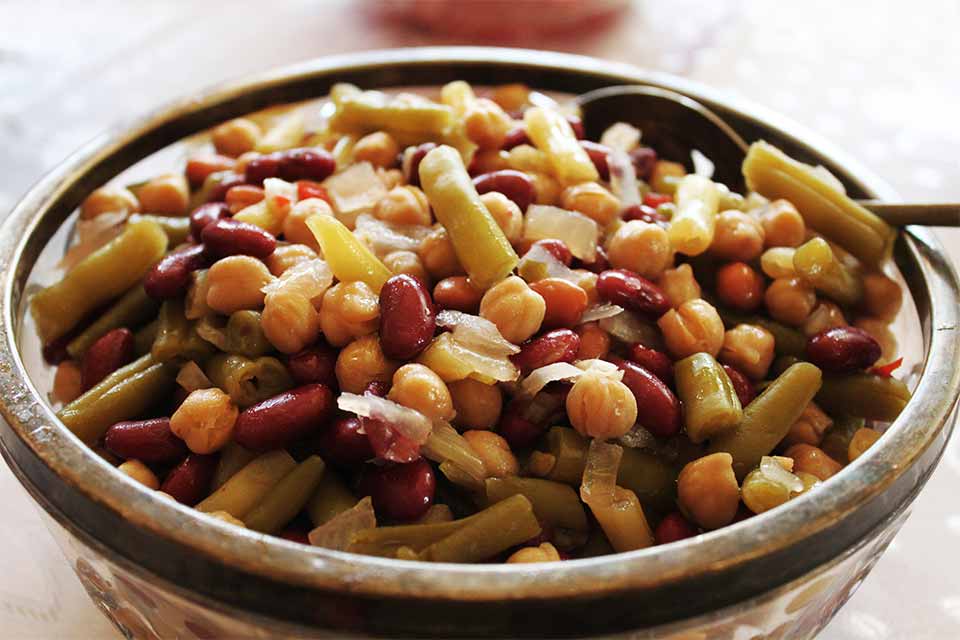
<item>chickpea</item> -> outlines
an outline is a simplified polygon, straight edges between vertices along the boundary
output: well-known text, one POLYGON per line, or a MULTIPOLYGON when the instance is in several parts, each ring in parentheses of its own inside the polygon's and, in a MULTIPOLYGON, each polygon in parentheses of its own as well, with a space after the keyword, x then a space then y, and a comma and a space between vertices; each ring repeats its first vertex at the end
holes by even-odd
POLYGON ((473 314, 478 312, 483 293, 471 285, 469 279, 465 276, 453 276, 442 280, 434 287, 433 296, 435 304, 442 309, 451 309, 473 314))
POLYGON ((805 444, 815 446, 819 446, 822 441, 825 431, 833 425, 832 419, 813 402, 810 402, 790 429, 782 442, 782 446, 789 447, 796 444, 805 444))
POLYGON ((797 247, 805 241, 806 233, 806 227, 803 219, 791 202, 781 199, 772 202, 761 210, 760 223, 765 233, 764 240, 765 247, 797 247))
POLYGON ((454 406, 450 391, 442 379, 429 368, 421 364, 412 363, 401 366, 393 375, 392 385, 388 395, 388 399, 415 410, 432 419, 450 420, 455 416, 454 406))
POLYGON ((121 472, 145 486, 153 490, 158 490, 161 485, 155 473, 140 460, 130 459, 116 467, 121 472))
POLYGON ((548 155, 544 152, 530 145, 525 144, 514 147, 507 152, 508 155, 507 160, 510 168, 520 171, 539 174, 550 175, 552 171, 552 167, 548 155))
POLYGON ((364 136, 357 141, 353 149, 354 162, 368 162, 377 167, 387 168, 395 165, 400 150, 397 142, 389 133, 379 131, 364 136))
POLYGON ((489 385, 470 378, 449 383, 448 387, 456 414, 454 424, 460 427, 476 430, 491 429, 498 423, 501 414, 503 401, 500 389, 495 385, 489 385))
POLYGON ((527 104, 530 90, 525 84, 519 83, 511 83, 498 86, 494 88, 492 93, 491 98, 505 110, 509 112, 515 112, 520 110, 527 104))
POLYGON ((756 310, 763 302, 765 283, 763 277, 748 264, 741 262, 731 262, 717 270, 715 289, 718 297, 723 304, 740 311, 751 312, 756 310))
POLYGON ((889 326, 884 320, 868 317, 861 317, 854 322, 854 326, 864 330, 868 333, 880 344, 881 350, 881 362, 889 362, 897 358, 898 346, 897 340, 889 326))
POLYGON ((571 424, 582 436, 606 439, 620 437, 630 430, 637 421, 637 405, 635 397, 630 389, 620 381, 602 374, 587 372, 577 378, 566 398, 566 407, 568 418, 571 424))
POLYGON ((762 473, 759 469, 755 469, 744 478, 741 489, 742 499, 747 508, 756 514, 765 512, 789 501, 792 496, 790 488, 772 480, 762 473))
POLYGON ((300 244, 288 244, 279 246, 274 251, 265 261, 266 266, 272 275, 278 277, 290 268, 302 262, 315 259, 319 256, 316 251, 308 245, 300 244))
POLYGON ((898 283, 882 273, 873 272, 863 275, 864 294, 863 307, 867 314, 882 320, 891 321, 896 317, 902 305, 903 293, 898 283))
POLYGON ((556 562, 561 560, 559 553, 555 547, 549 542, 545 542, 536 547, 525 547, 515 552, 507 559, 506 563, 529 563, 556 562))
POLYGON ((500 192, 493 191, 481 195, 480 198, 511 244, 519 242, 522 237, 523 227, 523 214, 515 203, 500 192))
POLYGON ((766 250, 761 256, 761 269, 770 279, 788 278, 796 277, 796 273, 793 262, 796 249, 787 247, 775 247, 766 250))
POLYGON ((715 357, 723 346, 725 333, 723 323, 714 307, 702 299, 696 299, 685 302, 677 309, 671 309, 658 320, 658 324, 663 334, 668 351, 677 360, 699 352, 706 352, 715 357))
POLYGON ((611 340, 609 333, 600 327, 598 322, 591 322, 580 325, 575 329, 580 338, 580 345, 576 360, 595 359, 603 359, 610 352, 611 340))
POLYGON ((394 274, 407 274, 418 278, 429 287, 431 280, 419 256, 415 252, 402 250, 389 252, 382 260, 383 264, 394 274))
POLYGON ((807 493, 821 483, 820 479, 812 474, 805 472, 798 472, 794 474, 802 481, 804 486, 801 491, 794 493, 792 497, 796 497, 807 493))
POLYGON ((192 452, 200 454, 208 454, 219 450, 230 441, 240 411, 226 393, 217 388, 193 390, 170 418, 170 427, 172 432, 183 440, 192 452))
POLYGON ((541 327, 546 311, 546 305, 543 298, 529 287, 525 281, 516 276, 510 276, 491 288, 483 295, 480 305, 480 315, 496 325, 505 339, 516 344, 520 343, 534 335, 541 327))
POLYGON ((732 466, 733 458, 728 452, 718 452, 697 459, 687 464, 679 474, 677 488, 679 506, 692 520, 705 529, 716 529, 731 523, 736 516, 740 500, 740 492, 732 466))
POLYGON ((398 368, 398 364, 387 359, 383 353, 377 336, 372 334, 358 338, 344 347, 339 353, 335 367, 335 372, 341 391, 357 394, 361 394, 370 382, 377 381, 388 383, 398 368))
POLYGON ((375 204, 373 212, 375 217, 386 222, 402 225, 410 225, 429 226, 432 221, 431 210, 426 196, 419 188, 412 186, 399 186, 392 189, 375 204))
POLYGON ((334 216, 334 212, 328 203, 320 198, 307 198, 296 203, 285 218, 283 222, 282 232, 285 240, 292 243, 308 246, 316 253, 320 252, 319 244, 306 223, 307 219, 314 215, 334 216))
POLYGON ((830 478, 842 469, 842 465, 831 458, 822 450, 812 445, 802 443, 793 445, 785 451, 785 455, 794 459, 794 469, 796 473, 802 472, 811 474, 823 481, 830 478))
POLYGON ((186 177, 181 174, 165 174, 152 179, 140 187, 137 194, 142 210, 149 213, 156 213, 175 216, 186 215, 189 204, 190 192, 186 177))
POLYGON ((658 225, 636 220, 632 220, 623 224, 611 237, 607 250, 609 262, 615 267, 630 270, 646 278, 654 279, 661 275, 672 263, 673 253, 667 232, 658 225))
POLYGON ((760 256, 764 247, 764 230, 760 223, 751 216, 741 211, 731 209, 717 214, 714 238, 710 246, 711 253, 723 259, 735 261, 749 262, 760 256))
POLYGON ((773 361, 775 341, 774 336, 767 330, 760 326, 748 324, 740 324, 725 332, 723 345, 719 354, 720 361, 737 369, 755 381, 764 379, 773 361))
POLYGON ((513 122, 509 115, 494 101, 484 98, 477 98, 464 113, 464 126, 467 137, 482 150, 496 150, 502 147, 507 134, 513 128, 513 122))
POLYGON ((255 149, 262 135, 260 127, 254 122, 245 118, 236 118, 217 126, 212 133, 212 139, 217 152, 230 156, 240 156, 255 149))
POLYGON ((848 325, 842 311, 836 304, 828 301, 820 301, 805 321, 801 328, 805 336, 811 337, 831 328, 844 326, 848 325))
POLYGON ((55 401, 64 404, 71 402, 83 394, 83 388, 81 378, 81 370, 79 364, 73 360, 65 360, 57 366, 53 383, 52 396, 55 401))
POLYGON ((621 210, 621 202, 605 188, 594 182, 586 182, 566 188, 561 195, 561 202, 564 209, 577 211, 597 222, 601 226, 605 226, 617 219, 621 210))
POLYGON ((543 298, 545 306, 545 314, 540 327, 546 329, 551 329, 563 327, 570 328, 576 326, 582 314, 588 306, 589 302, 587 292, 581 287, 567 280, 560 278, 544 278, 529 285, 531 289, 543 298))
POLYGON ((519 463, 506 440, 501 436, 489 430, 470 430, 463 433, 464 438, 476 454, 484 463, 488 477, 500 478, 519 474, 519 463))
POLYGON ((321 331, 319 315, 308 297, 297 293, 287 293, 282 290, 266 297, 261 319, 261 327, 267 340, 280 352, 290 354, 298 352, 316 341, 321 331))
POLYGON ((666 194, 675 192, 675 184, 670 180, 681 178, 686 175, 686 170, 682 164, 674 162, 662 160, 658 160, 654 166, 650 176, 649 183, 653 191, 666 194))
POLYGON ((265 190, 260 187, 242 184, 231 187, 224 196, 224 200, 233 215, 239 213, 245 209, 264 200, 265 196, 265 190))
POLYGON ((375 332, 379 325, 379 296, 365 283, 361 281, 338 283, 326 291, 322 300, 319 317, 322 332, 330 344, 337 347, 345 346, 355 338, 375 332))
POLYGON ((859 457, 882 436, 882 433, 871 428, 864 427, 857 430, 852 437, 848 447, 848 459, 851 463, 859 457))
POLYGON ((817 302, 816 293, 798 278, 778 278, 771 283, 766 290, 764 297, 766 308, 773 319, 788 325, 796 327, 801 327, 813 310, 817 302))
POLYGON ((453 246, 444 228, 440 227, 423 239, 419 251, 419 255, 427 271, 433 279, 438 280, 453 276, 464 275, 465 271, 461 265, 453 246))
POLYGON ((543 172, 527 172, 534 183, 535 203, 543 205, 554 205, 559 203, 562 186, 557 180, 547 173, 543 172))
POLYGON ((376 171, 377 176, 387 191, 391 190, 396 187, 401 186, 406 182, 402 170, 397 168, 389 169, 378 167, 376 171))
POLYGON ((140 204, 136 196, 129 190, 123 187, 107 185, 93 191, 82 203, 80 217, 84 220, 92 219, 104 213, 118 212, 133 213, 140 211, 140 204))
POLYGON ((692 268, 689 264, 685 263, 674 268, 663 270, 656 282, 664 293, 673 308, 678 308, 687 302, 701 297, 701 288, 694 275, 692 268))
POLYGON ((236 311, 248 309, 258 309, 263 306, 265 296, 262 289, 274 279, 264 263, 250 256, 236 255, 221 259, 211 266, 207 275, 207 305, 217 312, 228 315, 236 311))

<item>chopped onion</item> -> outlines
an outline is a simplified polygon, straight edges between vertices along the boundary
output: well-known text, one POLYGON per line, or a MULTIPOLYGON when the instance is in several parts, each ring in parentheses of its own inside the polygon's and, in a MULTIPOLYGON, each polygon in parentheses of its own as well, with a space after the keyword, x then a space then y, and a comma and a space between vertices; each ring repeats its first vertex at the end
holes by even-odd
POLYGON ((304 136, 306 124, 304 115, 301 110, 295 110, 275 120, 257 144, 256 151, 260 153, 267 153, 292 148, 298 145, 304 136))
POLYGON ((312 303, 318 304, 326 291, 331 285, 333 281, 333 273, 326 261, 322 259, 316 258, 298 263, 284 271, 280 277, 273 280, 262 288, 263 293, 269 295, 282 290, 286 293, 294 293, 310 299, 312 303))
POLYGON ((215 323, 214 316, 209 315, 203 317, 196 323, 195 328, 197 335, 222 351, 226 351, 228 345, 228 341, 223 325, 219 326, 215 323))
POLYGON ((394 402, 371 394, 359 395, 343 392, 338 399, 338 406, 341 410, 388 423, 397 433, 419 445, 426 442, 432 429, 432 424, 427 417, 415 410, 405 407, 394 402))
POLYGON ((582 273, 578 273, 568 267, 553 254, 542 246, 533 245, 524 255, 518 264, 518 274, 530 283, 546 278, 561 278, 579 286, 584 277, 582 273))
POLYGON ((697 149, 693 149, 691 152, 691 158, 695 174, 704 177, 711 180, 715 171, 715 165, 710 159, 697 149))
POLYGON ((67 251, 58 263, 57 267, 68 271, 86 257, 119 235, 123 229, 122 224, 127 218, 127 210, 113 212, 107 212, 89 220, 80 220, 76 221, 75 235, 76 241, 67 251))
POLYGON ((583 312, 578 324, 583 324, 607 318, 611 318, 620 314, 624 309, 620 306, 609 303, 600 303, 592 306, 583 312))
POLYGON ((346 169, 326 179, 323 184, 328 192, 338 219, 352 229, 358 216, 363 213, 370 213, 374 206, 387 192, 370 162, 361 162, 352 165, 346 169))
POLYGON ((610 148, 626 152, 630 151, 639 145, 642 133, 639 129, 625 122, 616 122, 606 129, 602 134, 599 143, 610 148))
POLYGON ((612 193, 618 198, 623 208, 642 204, 634 165, 628 154, 620 149, 613 149, 607 156, 610 178, 610 185, 612 193))
POLYGON ((624 373, 621 369, 611 362, 599 359, 587 359, 575 362, 576 367, 580 369, 585 373, 595 374, 607 378, 614 379, 618 381, 622 380, 624 373))
POLYGON ((339 551, 347 551, 355 535, 361 531, 377 527, 371 497, 365 497, 353 507, 336 515, 328 521, 309 532, 308 539, 311 545, 339 551))
POLYGON ((658 449, 660 445, 655 436, 645 428, 640 425, 635 425, 632 429, 618 439, 619 443, 626 447, 634 449, 658 449))
POLYGON ((804 487, 803 481, 795 475, 784 469, 774 457, 767 456, 763 456, 759 465, 760 473, 767 479, 772 482, 787 488, 790 492, 795 493, 802 491, 804 487))
POLYGON ((580 489, 580 494, 582 501, 592 507, 596 505, 611 505, 615 499, 617 477, 623 452, 622 447, 596 439, 592 439, 588 451, 580 489))
POLYGON ((425 237, 433 231, 431 227, 419 225, 402 225, 390 223, 377 219, 373 215, 365 213, 357 216, 354 235, 361 239, 379 258, 393 251, 417 251, 425 237))
POLYGON ((430 367, 448 381, 460 380, 466 378, 471 378, 487 384, 498 382, 510 382, 518 379, 519 373, 516 367, 506 356, 493 356, 482 353, 460 343, 454 338, 452 333, 442 333, 432 341, 420 356, 420 362, 430 367))
POLYGON ((559 239, 565 243, 573 255, 587 262, 595 260, 598 234, 598 226, 595 221, 577 212, 546 205, 532 205, 526 210, 524 236, 528 240, 559 239))
POLYGON ((521 352, 520 348, 504 338, 494 323, 482 317, 451 310, 444 310, 437 315, 436 324, 441 327, 452 329, 452 336, 460 345, 487 356, 496 357, 504 357, 521 352))
POLYGON ((207 389, 214 386, 196 362, 191 360, 181 367, 176 378, 176 382, 184 389, 189 392, 200 389, 207 389))
POLYGON ((621 313, 600 320, 600 327, 616 338, 626 343, 632 344, 639 343, 650 348, 659 348, 661 341, 660 333, 656 326, 640 319, 637 315, 625 310, 621 313))
POLYGON ((435 420, 431 434, 421 449, 422 456, 439 463, 448 462, 463 471, 475 485, 482 486, 484 481, 487 477, 487 471, 483 460, 478 457, 468 442, 447 422, 443 420, 435 420))
POLYGON ((264 188, 265 196, 263 201, 270 217, 274 219, 282 219, 286 217, 297 200, 297 187, 293 184, 277 178, 268 178, 264 180, 264 188))
POLYGON ((567 381, 575 379, 584 373, 584 370, 565 362, 557 362, 533 370, 520 384, 520 395, 528 397, 532 397, 536 395, 545 387, 550 383, 563 380, 567 381))

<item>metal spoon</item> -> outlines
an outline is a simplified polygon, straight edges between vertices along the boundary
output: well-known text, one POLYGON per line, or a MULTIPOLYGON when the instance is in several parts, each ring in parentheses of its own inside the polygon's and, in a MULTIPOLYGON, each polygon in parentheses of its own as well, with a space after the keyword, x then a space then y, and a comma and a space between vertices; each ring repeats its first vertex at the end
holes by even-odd
MULTIPOLYGON (((746 189, 740 169, 749 146, 739 134, 715 113, 699 102, 687 96, 669 90, 646 86, 626 85, 602 88, 578 96, 575 100, 581 108, 587 136, 595 139, 610 125, 617 121, 633 124, 643 132, 643 141, 665 157, 675 159, 687 159, 694 148, 702 151, 716 164, 714 179, 741 193, 746 189)), ((951 227, 960 226, 960 204, 936 203, 891 204, 870 200, 856 200, 863 206, 894 226, 914 225, 951 227)))

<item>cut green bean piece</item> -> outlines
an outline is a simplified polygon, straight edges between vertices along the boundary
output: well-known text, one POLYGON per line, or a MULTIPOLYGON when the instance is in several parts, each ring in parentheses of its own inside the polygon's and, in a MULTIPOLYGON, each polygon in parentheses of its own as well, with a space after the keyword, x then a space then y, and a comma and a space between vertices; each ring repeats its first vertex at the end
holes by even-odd
POLYGON ((676 363, 674 369, 677 393, 684 407, 686 433, 692 442, 699 443, 738 426, 743 416, 742 407, 735 389, 724 369, 710 354, 701 352, 692 355, 676 363))
POLYGON ((826 411, 831 414, 843 414, 891 423, 898 417, 912 396, 906 384, 894 378, 868 373, 856 373, 847 375, 829 376, 824 377, 823 385, 816 397, 816 402, 826 411))
POLYGON ((258 311, 242 310, 231 314, 225 329, 227 352, 237 354, 251 358, 263 356, 272 350, 272 346, 265 336, 261 326, 261 315, 258 311))
POLYGON ((814 238, 796 249, 793 260, 794 267, 797 273, 808 285, 842 305, 853 306, 859 304, 863 297, 864 290, 862 278, 838 259, 828 243, 823 238, 814 238))
POLYGON ((269 493, 271 489, 296 467, 296 463, 286 451, 279 450, 266 453, 251 461, 219 488, 194 508, 205 513, 224 511, 241 520, 269 493))
POLYGON ((802 332, 784 325, 764 316, 743 314, 723 308, 717 307, 718 312, 726 328, 730 329, 740 324, 749 324, 759 326, 767 330, 775 337, 775 354, 802 357, 805 353, 807 339, 802 332))
POLYGON ((353 538, 349 548, 351 552, 382 557, 395 557, 398 550, 404 546, 418 553, 433 544, 469 525, 479 514, 465 518, 447 522, 379 527, 358 532, 353 538))
MULTIPOLYGON (((471 517, 470 522, 449 535, 425 548, 418 555, 421 560, 440 562, 460 562, 467 563, 484 561, 539 534, 542 531, 530 501, 523 495, 515 495, 493 505, 471 517)), ((444 526, 456 522, 425 526, 444 526)))
POLYGON ((858 417, 843 416, 834 418, 834 424, 827 429, 819 446, 828 456, 842 464, 849 464, 848 454, 850 442, 857 431, 865 426, 865 419, 858 417))
POLYGON ((314 526, 319 526, 326 523, 335 516, 355 506, 358 500, 339 476, 333 470, 327 469, 322 476, 318 485, 307 503, 306 510, 309 517, 314 526))
POLYGON ((533 505, 534 511, 540 520, 562 528, 586 531, 588 527, 586 515, 578 494, 571 486, 554 481, 537 478, 523 478, 515 476, 500 478, 488 478, 485 482, 488 504, 493 504, 518 494, 527 497, 533 505))
POLYGON ((378 91, 362 91, 353 85, 339 84, 332 88, 331 95, 336 108, 329 122, 331 129, 346 133, 367 133, 377 131, 384 131, 397 134, 404 138, 428 139, 444 135, 454 124, 453 110, 449 107, 411 94, 391 95, 378 91))
POLYGON ((159 225, 148 219, 127 225, 120 235, 82 260, 59 282, 35 294, 31 301, 31 312, 36 323, 38 333, 45 344, 64 335, 93 310, 118 297, 138 283, 152 266, 163 257, 167 244, 167 237, 159 225))
POLYGON ((220 353, 211 358, 205 368, 206 375, 216 386, 226 392, 237 405, 244 408, 283 392, 293 387, 294 383, 282 362, 273 357, 263 357, 253 360, 242 356, 220 353))
POLYGON ((85 354, 87 349, 102 336, 114 329, 124 327, 130 329, 136 329, 156 316, 160 303, 147 296, 141 284, 132 288, 114 303, 108 310, 68 344, 67 351, 72 358, 78 360, 85 354))
POLYGON ((139 357, 150 353, 159 328, 159 319, 155 319, 137 331, 134 336, 135 354, 139 357))
POLYGON ((184 313, 184 302, 180 299, 170 299, 164 301, 161 306, 158 321, 157 336, 151 348, 151 352, 158 361, 169 361, 179 357, 186 360, 205 361, 214 351, 213 347, 198 335, 193 323, 187 320, 184 313))
POLYGON ((217 468, 211 486, 213 490, 217 489, 255 458, 256 454, 246 449, 235 442, 230 442, 221 450, 217 468))
POLYGON ((323 460, 317 456, 309 456, 274 486, 243 519, 248 529, 270 534, 277 532, 292 520, 304 507, 318 485, 324 473, 325 466, 323 460))
POLYGON ((768 455, 786 435, 790 428, 820 389, 822 378, 821 371, 811 363, 801 362, 791 366, 746 407, 742 421, 736 428, 711 439, 708 453, 725 452, 732 454, 735 474, 740 479, 759 464, 762 457, 768 455))
POLYGON ((589 445, 589 441, 583 436, 573 429, 561 427, 553 427, 547 432, 546 439, 547 450, 555 459, 555 463, 547 477, 548 479, 574 486, 579 486, 582 477, 589 445))
POLYGON ((168 249, 172 249, 184 243, 191 232, 189 216, 167 216, 148 214, 138 214, 131 215, 128 221, 132 223, 141 220, 149 220, 156 223, 163 229, 167 236, 168 240, 168 249))

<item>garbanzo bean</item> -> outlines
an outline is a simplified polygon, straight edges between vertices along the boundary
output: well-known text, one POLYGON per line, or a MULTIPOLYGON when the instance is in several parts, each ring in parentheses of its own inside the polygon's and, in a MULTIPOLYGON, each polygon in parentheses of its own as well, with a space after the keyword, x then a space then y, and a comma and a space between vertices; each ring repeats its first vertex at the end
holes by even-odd
POLYGON ((796 327, 801 327, 813 310, 817 302, 816 293, 798 278, 778 278, 767 287, 764 297, 766 308, 773 319, 788 325, 796 327))
POLYGON ((307 198, 296 203, 284 219, 282 229, 284 239, 288 242, 308 246, 315 252, 321 251, 318 242, 306 224, 306 220, 313 215, 319 215, 334 216, 333 210, 325 200, 318 198, 307 198))
POLYGON ((361 281, 338 283, 325 292, 319 314, 321 330, 329 343, 334 346, 344 346, 355 338, 375 332, 379 325, 379 296, 365 283, 361 281))
POLYGON ((502 393, 496 385, 489 385, 470 378, 466 378, 449 384, 448 386, 456 413, 453 423, 460 427, 476 430, 488 430, 493 428, 497 423, 500 417, 502 408, 502 393))
POLYGON ((692 268, 689 264, 684 263, 672 269, 667 269, 661 273, 656 282, 674 309, 678 308, 688 301, 699 299, 702 294, 701 288, 694 275, 692 268))
POLYGON ((356 162, 368 162, 377 167, 387 168, 396 164, 400 149, 395 139, 388 133, 381 131, 362 136, 353 147, 353 154, 356 162))
POLYGON ((789 447, 795 444, 806 444, 818 447, 823 439, 824 432, 833 424, 832 419, 817 406, 814 402, 810 402, 799 417, 791 427, 781 445, 789 447))
POLYGON ((429 226, 432 221, 430 207, 425 194, 419 188, 412 186, 399 186, 393 188, 382 198, 376 204, 373 211, 374 216, 386 222, 402 225, 414 225, 429 226))
POLYGON ((226 315, 242 310, 256 310, 263 306, 265 296, 262 289, 274 279, 264 263, 250 256, 236 255, 221 259, 211 266, 207 274, 207 304, 211 309, 226 315))
POLYGON ((487 471, 488 477, 500 478, 519 474, 519 463, 506 440, 498 434, 488 430, 469 430, 462 434, 478 457, 483 461, 487 471))
POLYGON ((117 212, 134 213, 140 211, 140 204, 136 196, 129 190, 123 187, 106 185, 93 191, 83 202, 81 206, 81 219, 87 220, 92 219, 104 213, 117 212))
POLYGON ((523 228, 523 218, 522 213, 516 203, 500 192, 493 191, 481 194, 480 198, 511 244, 519 242, 522 236, 523 228))
POLYGON ((576 329, 576 333, 580 336, 580 346, 577 355, 577 360, 596 359, 602 359, 610 352, 611 340, 609 333, 598 325, 597 321, 579 325, 576 329))
POLYGON ((621 225, 610 239, 607 249, 608 259, 614 267, 630 270, 646 278, 654 279, 661 275, 672 263, 673 253, 667 233, 661 226, 638 220, 632 220, 621 225))
POLYGON ((208 454, 219 450, 230 441, 239 412, 238 408, 226 393, 216 387, 192 391, 170 418, 170 430, 185 442, 192 452, 200 454, 208 454))
POLYGON ((319 314, 308 297, 295 292, 286 292, 282 290, 266 296, 260 324, 266 339, 281 353, 291 354, 299 352, 316 341, 321 331, 319 314))
POLYGON ((536 547, 525 547, 515 552, 507 559, 507 563, 529 563, 556 562, 561 560, 559 553, 555 547, 549 542, 545 542, 536 547))
POLYGON ((392 385, 388 395, 388 399, 415 410, 433 419, 452 420, 455 414, 453 400, 446 384, 437 374, 424 365, 412 363, 401 366, 393 375, 392 385))
POLYGON ((719 315, 714 307, 702 299, 694 299, 683 303, 679 308, 670 310, 660 318, 658 322, 668 350, 675 359, 681 359, 699 352, 705 352, 716 357, 724 343, 724 325, 719 315))
POLYGON ((881 273, 873 272, 863 275, 864 296, 862 305, 867 314, 882 320, 890 321, 894 319, 902 306, 903 294, 902 290, 897 282, 881 273))
POLYGON ((245 153, 254 150, 262 135, 260 127, 251 120, 244 118, 236 118, 220 125, 212 130, 212 140, 217 151, 228 156, 240 156, 245 153))
POLYGON ((494 323, 508 341, 518 344, 535 334, 540 328, 545 316, 546 306, 544 299, 530 288, 525 281, 516 276, 510 276, 487 291, 481 300, 480 307, 480 316, 494 323))
POLYGON ((616 379, 600 374, 587 372, 576 379, 566 398, 566 407, 568 419, 573 427, 584 436, 604 439, 620 437, 632 428, 637 419, 637 405, 635 397, 628 387, 616 379))
POLYGON ((419 251, 420 258, 431 277, 435 280, 440 280, 453 276, 464 275, 465 271, 460 263, 453 246, 445 230, 441 227, 435 230, 422 241, 419 251))
POLYGON ((775 339, 771 333, 762 327, 748 324, 740 324, 725 332, 724 341, 718 357, 720 361, 735 368, 754 380, 761 380, 765 378, 774 358, 775 339))
POLYGON ((382 351, 378 337, 374 335, 365 335, 347 344, 339 353, 335 367, 335 372, 341 391, 357 394, 361 394, 369 383, 376 381, 389 383, 394 373, 400 365, 387 359, 382 351))
POLYGON ((670 179, 676 179, 681 178, 686 175, 686 170, 682 164, 674 162, 662 160, 658 160, 654 166, 650 176, 649 182, 651 187, 655 192, 662 193, 672 193, 675 189, 674 184, 670 183, 670 179))
POLYGON ((716 529, 731 523, 736 515, 740 499, 740 492, 732 465, 733 461, 731 454, 718 452, 697 459, 687 464, 679 474, 677 482, 678 502, 681 508, 692 520, 705 529, 716 529))
POLYGON ((288 269, 297 264, 317 258, 317 252, 309 246, 301 244, 290 244, 278 246, 272 254, 264 260, 271 274, 277 277, 281 275, 288 269))
POLYGON ((834 303, 827 301, 820 301, 804 322, 801 328, 804 334, 808 337, 814 336, 828 329, 848 325, 841 309, 834 303))
POLYGON ((592 182, 585 182, 566 188, 561 195, 561 206, 565 209, 576 211, 594 220, 601 226, 606 226, 617 218, 621 209, 620 200, 599 184, 592 182))
POLYGON ((513 128, 513 121, 505 111, 494 101, 484 98, 475 99, 468 108, 464 116, 464 126, 467 137, 482 150, 499 150, 502 146, 507 134, 513 128))
POLYGON ((407 274, 418 278, 428 286, 430 286, 431 279, 424 266, 418 254, 411 251, 400 250, 391 252, 384 256, 382 260, 383 264, 394 274, 407 274))
POLYGON ((189 186, 185 176, 181 174, 166 174, 152 179, 138 189, 137 196, 142 210, 147 213, 155 213, 178 216, 186 214, 189 202, 189 186))
POLYGON ((857 430, 852 437, 848 447, 848 461, 852 462, 859 457, 882 436, 882 433, 871 428, 864 427, 857 430))
POLYGON ((817 447, 802 443, 791 446, 783 453, 794 460, 794 471, 808 473, 822 480, 826 480, 834 475, 842 469, 842 465, 831 458, 823 451, 817 447))
POLYGON ((753 217, 741 211, 735 210, 728 210, 717 214, 715 231, 713 241, 710 246, 710 252, 723 259, 735 261, 749 262, 760 256, 763 250, 765 232, 760 223, 753 217))
POLYGON ((759 274, 748 264, 741 262, 732 262, 721 267, 716 273, 716 292, 718 297, 723 304, 737 310, 748 312, 756 310, 763 302, 765 286, 763 277, 759 274))

